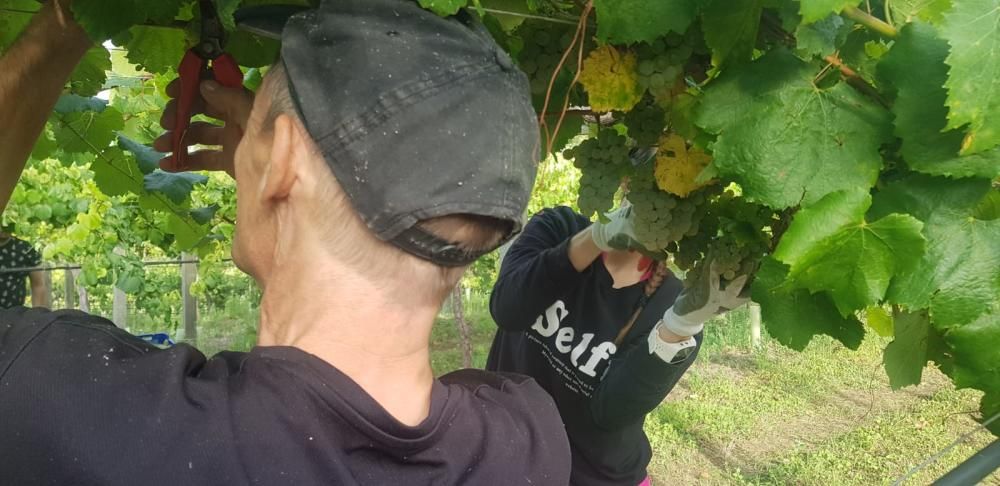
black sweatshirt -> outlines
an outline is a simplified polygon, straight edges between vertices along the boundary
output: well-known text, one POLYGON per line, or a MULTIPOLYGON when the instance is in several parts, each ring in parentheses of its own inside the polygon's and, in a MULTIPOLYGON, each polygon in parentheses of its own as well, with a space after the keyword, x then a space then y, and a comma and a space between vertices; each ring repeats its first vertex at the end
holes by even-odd
POLYGON ((567 484, 570 466, 570 451, 552 399, 529 378, 468 370, 448 374, 433 384, 430 416, 413 428, 399 423, 348 377, 321 359, 292 347, 257 347, 249 353, 223 352, 206 361, 202 354, 186 344, 160 351, 99 318, 73 311, 52 312, 19 308, 0 313, 0 486, 66 485, 342 485, 567 484))
POLYGON ((619 348, 613 344, 615 337, 633 313, 643 293, 644 283, 620 289, 612 288, 612 278, 599 258, 583 272, 575 271, 567 254, 570 238, 590 225, 589 220, 565 207, 544 210, 533 217, 505 257, 491 297, 491 312, 499 327, 486 365, 489 370, 523 373, 532 377, 554 397, 569 436, 573 459, 572 485, 636 485, 644 479, 652 451, 643 430, 644 419, 664 398, 695 359, 696 352, 679 364, 670 365, 648 350, 647 336, 680 292, 683 284, 671 274, 651 299, 619 348))

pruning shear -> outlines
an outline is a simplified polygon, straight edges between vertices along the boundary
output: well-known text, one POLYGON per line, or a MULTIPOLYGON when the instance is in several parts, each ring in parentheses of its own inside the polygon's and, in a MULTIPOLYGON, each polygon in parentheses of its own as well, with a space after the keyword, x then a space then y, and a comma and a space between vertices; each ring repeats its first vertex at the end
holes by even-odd
POLYGON ((176 169, 186 169, 187 148, 182 144, 190 126, 192 106, 199 92, 199 87, 202 80, 213 79, 224 86, 232 88, 242 87, 243 75, 234 58, 224 51, 226 32, 220 20, 215 6, 212 0, 199 0, 201 19, 201 29, 199 43, 185 53, 178 70, 181 87, 172 142, 176 169))

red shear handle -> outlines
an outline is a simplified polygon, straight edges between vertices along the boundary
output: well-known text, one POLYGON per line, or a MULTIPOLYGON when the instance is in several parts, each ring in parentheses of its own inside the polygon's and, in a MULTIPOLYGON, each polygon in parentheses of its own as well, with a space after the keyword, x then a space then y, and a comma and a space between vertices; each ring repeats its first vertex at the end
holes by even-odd
MULTIPOLYGON (((187 51, 178 69, 181 87, 180 94, 178 101, 175 125, 172 137, 172 144, 175 170, 186 170, 187 147, 183 143, 190 124, 193 104, 199 93, 203 69, 208 62, 192 51, 187 51)), ((215 80, 224 86, 231 88, 242 87, 243 75, 232 56, 224 53, 212 62, 212 73, 215 80)))
POLYGON ((233 57, 229 54, 223 54, 212 61, 212 70, 215 80, 225 87, 234 88, 242 87, 243 83, 243 74, 233 57))
POLYGON ((193 51, 188 51, 183 58, 178 69, 180 84, 180 95, 178 99, 174 130, 172 136, 172 145, 174 157, 174 169, 182 171, 186 166, 187 147, 183 145, 183 140, 189 127, 193 103, 198 93, 201 76, 201 71, 205 61, 193 51))

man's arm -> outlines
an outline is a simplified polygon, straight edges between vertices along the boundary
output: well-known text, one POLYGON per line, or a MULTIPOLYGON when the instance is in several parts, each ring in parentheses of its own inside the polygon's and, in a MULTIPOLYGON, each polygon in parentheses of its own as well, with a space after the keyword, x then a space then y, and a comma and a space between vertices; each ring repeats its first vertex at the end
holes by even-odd
POLYGON ((0 113, 5 114, 0 119, 0 212, 5 209, 31 151, 68 78, 92 44, 80 26, 71 19, 68 0, 52 0, 42 5, 41 9, 18 39, 0 59, 0 113))
POLYGON ((33 271, 29 273, 31 289, 31 298, 33 307, 39 307, 48 308, 51 304, 48 300, 48 293, 45 284, 45 276, 43 271, 33 271))

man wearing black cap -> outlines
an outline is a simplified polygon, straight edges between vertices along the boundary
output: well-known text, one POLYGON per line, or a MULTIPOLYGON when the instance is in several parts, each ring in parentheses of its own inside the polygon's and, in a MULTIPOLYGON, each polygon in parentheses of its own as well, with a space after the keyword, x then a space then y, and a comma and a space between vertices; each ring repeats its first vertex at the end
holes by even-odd
MULTIPOLYGON (((438 18, 407 0, 355 0, 323 3, 318 9, 296 13, 288 20, 244 14, 241 21, 256 30, 283 38, 282 59, 269 73, 257 97, 205 81, 199 111, 225 121, 225 128, 195 123, 186 135, 186 144, 220 145, 223 150, 192 153, 185 168, 226 170, 236 178, 238 202, 233 258, 263 289, 258 347, 249 353, 221 353, 210 359, 186 345, 159 351, 99 318, 79 313, 18 310, 0 314, 0 484, 546 484, 561 485, 569 482, 569 448, 559 416, 550 397, 529 378, 466 370, 434 379, 429 363, 429 331, 442 302, 467 265, 517 232, 533 180, 536 131, 525 79, 479 25, 466 17, 438 18)), ((68 29, 68 43, 82 42, 71 20, 55 21, 64 12, 47 5, 28 33, 0 62, 1 67, 17 54, 31 54, 31 29, 68 29)), ((0 79, 2 106, 30 93, 54 102, 55 96, 0 79)), ((0 73, 11 79, 39 74, 16 63, 0 73)), ((173 106, 167 106, 163 126, 173 126, 173 106)), ((165 169, 181 169, 167 158, 165 169)))

